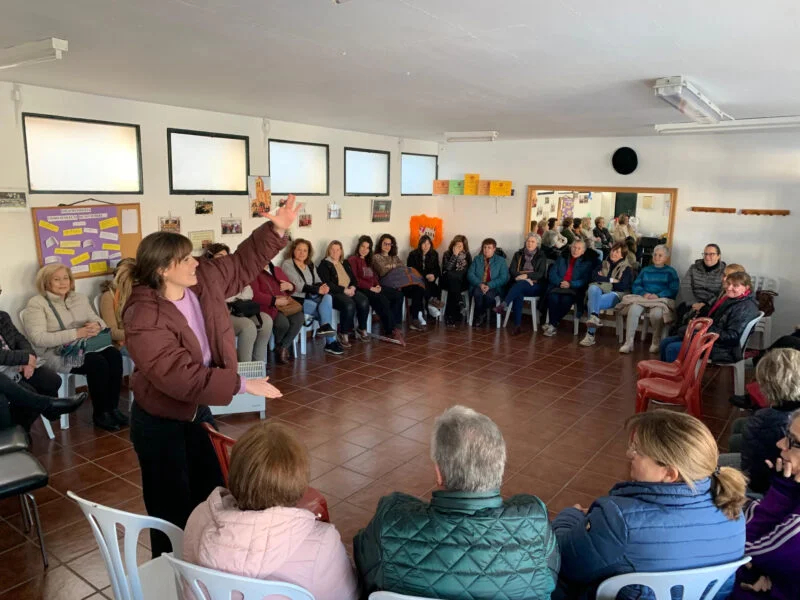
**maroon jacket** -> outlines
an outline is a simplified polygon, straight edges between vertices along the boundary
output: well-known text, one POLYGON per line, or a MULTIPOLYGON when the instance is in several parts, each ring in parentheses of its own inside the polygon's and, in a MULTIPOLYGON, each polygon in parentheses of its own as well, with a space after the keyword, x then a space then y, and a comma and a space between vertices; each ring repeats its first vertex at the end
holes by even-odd
POLYGON ((351 267, 354 275, 357 281, 357 287, 360 289, 369 289, 380 284, 379 279, 372 268, 366 263, 365 259, 357 255, 352 255, 347 260, 351 267))
POLYGON ((150 415, 185 421, 192 420, 199 405, 228 405, 240 388, 235 340, 225 299, 238 293, 255 278, 286 243, 274 230, 270 221, 255 230, 231 256, 215 259, 200 259, 196 272, 198 283, 190 288, 197 296, 203 313, 212 356, 212 364, 208 367, 203 365, 200 345, 185 318, 175 305, 152 288, 142 285, 135 286, 123 312, 127 348, 135 364, 132 385, 137 404, 150 415))
POLYGON ((280 282, 292 283, 280 267, 271 265, 272 272, 261 271, 255 281, 250 284, 253 291, 253 300, 259 304, 261 312, 268 314, 273 320, 277 317, 278 310, 275 304, 276 297, 283 296, 291 296, 291 292, 285 292, 280 290, 280 282))

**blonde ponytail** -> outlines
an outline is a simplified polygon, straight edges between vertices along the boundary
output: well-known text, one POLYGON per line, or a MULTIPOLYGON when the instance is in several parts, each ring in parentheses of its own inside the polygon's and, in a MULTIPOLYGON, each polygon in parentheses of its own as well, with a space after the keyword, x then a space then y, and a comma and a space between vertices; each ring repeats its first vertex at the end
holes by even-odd
POLYGON ((746 494, 747 479, 743 473, 731 467, 720 467, 711 477, 711 492, 714 503, 726 517, 732 520, 736 520, 741 516, 741 512, 746 501, 746 494))
POLYGON ((134 270, 136 266, 136 261, 132 258, 124 258, 116 267, 113 281, 114 295, 114 304, 115 316, 118 323, 122 323, 122 311, 131 293, 135 283, 134 276, 134 270))

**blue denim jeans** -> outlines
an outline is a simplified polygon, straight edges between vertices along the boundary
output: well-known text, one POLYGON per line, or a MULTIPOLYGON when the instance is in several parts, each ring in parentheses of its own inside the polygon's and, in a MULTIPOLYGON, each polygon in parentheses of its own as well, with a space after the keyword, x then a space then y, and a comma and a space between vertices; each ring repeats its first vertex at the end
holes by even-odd
POLYGON ((322 324, 331 324, 332 318, 333 303, 331 294, 325 294, 319 303, 313 300, 305 299, 303 303, 303 309, 305 314, 311 316, 316 319, 322 324))
POLYGON ((660 344, 660 359, 665 362, 674 362, 677 358, 680 351, 683 339, 681 336, 670 336, 663 339, 660 344))
MULTIPOLYGON (((512 305, 513 309, 514 325, 520 327, 522 319, 522 313, 525 297, 533 297, 531 296, 541 297, 545 291, 545 286, 538 283, 532 285, 526 280, 516 281, 507 294, 504 301, 506 305, 512 305)), ((537 319, 537 315, 533 315, 533 319, 537 319)))
MULTIPOLYGON (((587 291, 587 304, 589 315, 599 315, 600 311, 612 308, 618 304, 620 300, 619 296, 613 292, 604 293, 600 287, 596 285, 590 285, 587 291)), ((596 327, 588 327, 588 333, 594 335, 596 327)))

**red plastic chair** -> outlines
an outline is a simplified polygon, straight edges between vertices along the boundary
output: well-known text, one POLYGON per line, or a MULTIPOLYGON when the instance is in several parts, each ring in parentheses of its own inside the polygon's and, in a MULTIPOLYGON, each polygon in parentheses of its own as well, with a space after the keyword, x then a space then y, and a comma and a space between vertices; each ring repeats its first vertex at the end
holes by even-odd
POLYGON ((700 336, 706 333, 713 322, 711 318, 702 317, 693 319, 687 327, 677 359, 673 362, 666 362, 659 360, 644 360, 637 363, 638 378, 642 379, 656 377, 676 380, 681 378, 685 370, 686 362, 685 360, 693 342, 697 342, 700 338, 700 336))
POLYGON ((687 363, 686 371, 683 377, 677 381, 658 377, 641 379, 637 383, 636 413, 645 412, 648 408, 650 400, 670 404, 686 406, 688 413, 696 417, 701 418, 700 395, 703 375, 707 365, 712 347, 719 336, 712 333, 706 333, 701 335, 697 344, 691 350, 687 363))
MULTIPOLYGON (((217 456, 226 487, 228 483, 230 461, 230 450, 235 443, 235 440, 217 431, 213 426, 208 423, 202 423, 204 429, 208 432, 210 440, 217 456)), ((306 509, 317 515, 318 520, 325 522, 330 522, 330 518, 326 498, 315 488, 309 487, 305 494, 297 504, 297 507, 306 509)))

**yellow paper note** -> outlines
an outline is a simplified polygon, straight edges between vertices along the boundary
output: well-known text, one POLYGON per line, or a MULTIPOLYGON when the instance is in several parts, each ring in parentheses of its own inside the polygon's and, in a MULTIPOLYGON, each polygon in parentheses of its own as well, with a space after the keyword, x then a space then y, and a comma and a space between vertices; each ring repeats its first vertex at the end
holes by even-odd
POLYGON ((477 195, 478 191, 478 180, 474 180, 472 181, 465 179, 464 186, 464 195, 477 195))
POLYGON ((66 240, 60 242, 60 247, 63 248, 77 248, 81 246, 81 242, 78 240, 66 241, 66 240))
POLYGON ((89 265, 89 273, 104 273, 108 271, 108 266, 106 261, 101 261, 99 262, 94 262, 89 265))
POLYGON ((466 173, 464 177, 465 183, 468 182, 474 182, 476 185, 479 180, 480 179, 479 174, 473 173, 466 173))
POLYGON ((107 244, 107 243, 102 245, 102 250, 110 250, 117 251, 121 250, 120 244, 107 244))
POLYGON ((74 255, 75 253, 76 252, 72 249, 62 248, 57 248, 54 250, 54 254, 61 255, 74 255))
POLYGON ((84 232, 82 228, 74 228, 72 229, 66 229, 63 231, 63 235, 66 236, 73 236, 80 235, 84 232))
POLYGON ((99 221, 100 229, 108 229, 114 227, 119 226, 119 221, 117 217, 112 217, 99 221))
POLYGON ((43 220, 40 220, 38 224, 40 228, 46 229, 53 232, 57 232, 61 230, 60 229, 57 225, 55 225, 43 220))
POLYGON ((80 264, 89 260, 90 259, 90 255, 87 251, 83 253, 70 259, 70 260, 73 266, 80 264))

